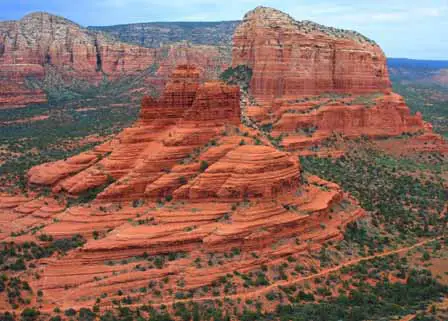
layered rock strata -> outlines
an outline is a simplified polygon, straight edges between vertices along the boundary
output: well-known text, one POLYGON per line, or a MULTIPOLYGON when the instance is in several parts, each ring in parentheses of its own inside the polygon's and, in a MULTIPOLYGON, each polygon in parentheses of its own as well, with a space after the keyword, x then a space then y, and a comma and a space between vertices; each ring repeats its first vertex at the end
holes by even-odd
POLYGON ((307 21, 297 21, 283 12, 271 8, 259 7, 246 14, 242 23, 235 31, 232 63, 234 67, 241 65, 249 67, 252 71, 249 92, 256 100, 245 109, 245 113, 253 123, 287 150, 307 155, 311 152, 317 155, 341 155, 340 151, 335 151, 328 148, 335 136, 354 138, 363 136, 375 139, 406 135, 431 137, 431 148, 427 148, 420 144, 414 144, 418 151, 446 151, 446 144, 443 139, 433 134, 431 125, 423 121, 420 113, 412 115, 403 98, 392 92, 385 56, 380 47, 372 41, 356 32, 337 29, 323 26, 307 21))
POLYGON ((25 85, 26 79, 32 77, 36 78, 35 71, 39 71, 38 79, 44 78, 44 66, 50 65, 70 83, 74 78, 96 84, 106 78, 113 81, 125 76, 147 75, 147 84, 162 89, 165 82, 177 65, 182 64, 196 64, 200 70, 202 79, 216 79, 221 71, 230 64, 230 55, 229 50, 223 50, 217 46, 191 45, 187 43, 177 43, 155 48, 147 48, 117 41, 104 34, 90 31, 64 18, 44 13, 32 13, 18 21, 6 22, 0 22, 0 105, 11 106, 21 106, 31 103, 38 103, 46 101, 42 91, 30 89, 25 85), (3 71, 14 71, 14 78, 10 78, 12 73, 3 71))
POLYGON ((37 104, 44 103, 47 101, 45 93, 40 89, 27 86, 26 79, 37 79, 42 80, 44 77, 44 69, 41 65, 27 64, 0 64, 0 108, 8 106, 13 106, 22 107, 28 104, 37 104))
MULTIPOLYGON (((289 256, 306 257, 327 242, 342 239, 344 226, 365 214, 357 203, 337 185, 302 173, 298 157, 273 147, 260 132, 242 125, 240 121, 240 91, 238 87, 216 82, 200 83, 200 71, 185 64, 176 68, 159 101, 149 97, 143 98, 141 113, 137 122, 114 139, 89 151, 66 160, 37 166, 30 170, 29 179, 32 184, 52 186, 53 191, 97 198, 88 204, 61 209, 57 202, 21 197, 4 197, 2 216, 15 222, 0 237, 7 241, 28 242, 34 238, 28 232, 38 228, 38 233, 54 239, 67 239, 78 233, 88 241, 84 246, 65 255, 44 259, 39 263, 45 265, 38 279, 30 278, 31 287, 43 290, 43 301, 46 306, 79 307, 96 302, 102 296, 101 306, 105 308, 122 293, 136 302, 151 302, 159 304, 175 299, 179 292, 186 291, 196 296, 208 296, 200 290, 211 286, 224 276, 258 270, 263 266, 274 266, 289 256), (164 282, 164 289, 156 295, 154 291, 134 291, 148 287, 148 279, 155 283, 164 282)), ((234 294, 244 288, 243 284, 235 283, 234 294)))
POLYGON ((35 184, 53 185, 55 191, 64 190, 72 194, 78 194, 103 185, 116 181, 99 196, 103 199, 131 199, 143 197, 148 186, 173 170, 180 170, 178 177, 182 176, 183 169, 173 168, 181 161, 205 145, 224 130, 225 126, 240 124, 239 87, 229 86, 219 82, 199 83, 199 70, 186 66, 182 66, 175 71, 160 100, 147 97, 143 99, 140 118, 134 126, 125 130, 114 140, 98 147, 91 151, 64 161, 41 165, 31 169, 29 173, 30 183, 35 184))
MULTIPOLYGON (((423 121, 421 114, 412 115, 402 97, 395 93, 379 94, 363 95, 324 95, 304 98, 292 101, 278 100, 269 107, 264 108, 255 106, 249 107, 247 112, 250 117, 263 128, 266 128, 273 137, 281 137, 281 145, 290 150, 301 150, 321 145, 336 135, 352 138, 364 136, 375 139, 399 136, 403 134, 410 135, 419 135, 425 133, 433 135, 431 125, 423 121)), ((443 141, 439 136, 440 147, 444 146, 443 141)))
POLYGON ((307 21, 296 21, 288 15, 278 10, 263 7, 259 7, 246 14, 242 22, 235 31, 232 62, 233 66, 244 65, 249 66, 253 72, 250 89, 252 95, 261 103, 268 103, 277 98, 294 98, 301 95, 313 95, 325 92, 352 93, 387 92, 391 89, 384 52, 374 42, 355 32, 342 30, 323 26, 307 21))

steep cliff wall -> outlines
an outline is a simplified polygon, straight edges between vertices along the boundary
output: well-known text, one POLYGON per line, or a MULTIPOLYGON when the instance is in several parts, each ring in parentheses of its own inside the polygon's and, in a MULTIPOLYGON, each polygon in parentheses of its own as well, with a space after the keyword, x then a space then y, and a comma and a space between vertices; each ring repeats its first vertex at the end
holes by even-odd
POLYGON ((45 93, 40 89, 27 86, 26 81, 28 79, 37 79, 42 80, 45 75, 44 69, 42 66, 33 64, 4 64, 0 66, 0 108, 7 106, 14 106, 21 107, 30 104, 44 103, 47 101, 45 93))
MULTIPOLYGON (((18 21, 0 22, 0 70, 15 70, 15 78, 11 79, 1 74, 0 103, 6 106, 25 105, 30 102, 43 102, 43 92, 30 90, 25 84, 25 80, 32 75, 26 70, 35 70, 51 64, 66 80, 80 79, 95 85, 105 78, 109 80, 115 80, 124 76, 138 75, 148 70, 153 70, 146 82, 162 90, 164 83, 177 65, 182 64, 195 64, 200 70, 202 79, 216 79, 221 71, 230 64, 230 51, 216 46, 204 45, 192 45, 185 42, 172 43, 152 48, 148 48, 121 42, 105 34, 88 30, 67 19, 45 13, 32 13, 18 21), (19 81, 20 86, 15 85, 19 81), (35 96, 34 101, 30 98, 35 96)), ((39 77, 45 77, 45 73, 39 77)))
MULTIPOLYGON (((432 133, 432 126, 423 121, 421 114, 412 115, 403 98, 392 92, 385 56, 380 47, 371 40, 354 31, 348 31, 324 26, 308 21, 296 21, 288 15, 278 10, 264 7, 259 7, 246 14, 242 23, 235 31, 232 63, 234 67, 242 65, 249 67, 252 73, 249 92, 255 99, 255 104, 244 109, 246 115, 261 128, 267 129, 272 136, 279 140, 281 145, 289 150, 319 150, 324 142, 334 135, 340 135, 351 138, 365 136, 372 138, 382 138, 398 136, 402 134, 418 135, 424 132, 432 133)), ((439 144, 439 152, 447 147, 438 143, 443 140, 436 139, 434 144, 439 144)), ((427 149, 422 145, 422 151, 427 149)))
POLYGON ((234 37, 233 57, 232 66, 246 65, 252 68, 253 74, 251 85, 251 92, 254 97, 261 102, 268 102, 280 97, 286 98, 328 92, 353 93, 361 93, 383 91, 389 91, 391 86, 386 65, 386 59, 381 49, 372 41, 355 32, 340 30, 319 25, 312 22, 302 21, 296 21, 288 15, 278 10, 263 7, 259 7, 246 14, 242 23, 236 30, 234 37))

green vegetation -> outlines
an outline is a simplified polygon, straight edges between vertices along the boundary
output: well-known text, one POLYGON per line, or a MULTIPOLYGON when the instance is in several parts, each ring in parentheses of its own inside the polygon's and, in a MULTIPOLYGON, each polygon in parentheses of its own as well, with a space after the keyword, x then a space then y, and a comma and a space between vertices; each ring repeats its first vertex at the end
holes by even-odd
POLYGON ((0 110, 0 126, 2 134, 0 140, 0 175, 2 187, 24 185, 26 171, 31 167, 43 163, 67 158, 81 152, 90 149, 110 135, 115 134, 132 123, 137 117, 140 101, 143 95, 155 95, 155 90, 145 83, 145 77, 151 70, 136 77, 123 77, 115 81, 103 80, 97 87, 81 81, 75 81, 68 83, 55 71, 48 67, 46 78, 41 82, 32 79, 28 80, 30 86, 44 88, 49 98, 48 104, 32 105, 22 108, 0 110), (8 122, 20 120, 42 115, 49 116, 46 120, 1 124, 3 122, 8 122), (96 142, 83 141, 84 138, 91 135, 103 137, 96 142))
POLYGON ((200 171, 203 172, 209 167, 209 165, 207 161, 202 160, 200 164, 200 171))
MULTIPOLYGON (((346 320, 350 321, 399 319, 410 314, 418 314, 418 320, 437 320, 427 318, 434 314, 421 313, 433 302, 448 294, 448 288, 438 283, 428 270, 412 268, 406 258, 397 255, 363 262, 317 280, 319 285, 314 291, 306 287, 298 286, 282 287, 264 294, 265 300, 274 302, 281 301, 272 313, 264 313, 262 302, 246 299, 244 308, 240 309, 233 300, 215 301, 208 301, 200 303, 173 303, 171 314, 164 305, 157 309, 145 304, 133 309, 125 306, 139 301, 126 295, 113 308, 100 313, 98 307, 66 310, 64 314, 73 320, 93 320, 98 319, 103 321, 120 320, 188 320, 227 321, 234 315, 236 319, 245 321, 266 320, 284 320, 303 321, 307 320, 328 321, 346 320), (392 282, 389 275, 394 275, 397 281, 392 282), (342 281, 343 274, 350 277, 342 281), (336 289, 338 294, 330 296, 336 289)), ((43 313, 33 309, 25 309, 21 316, 37 317, 43 313)), ((177 291, 174 296, 180 300, 192 297, 192 293, 177 291)), ((0 315, 1 320, 23 320, 10 313, 0 315)), ((231 282, 231 276, 225 276, 218 282, 225 285, 231 282)), ((154 293, 154 281, 150 287, 154 293)))
POLYGON ((230 67, 221 73, 220 79, 231 85, 239 85, 244 92, 248 92, 249 87, 252 76, 252 69, 249 67, 244 65, 240 65, 234 68, 230 67))
MULTIPOLYGON (((24 244, 6 243, 0 243, 1 250, 0 255, 0 271, 10 272, 12 274, 26 270, 30 267, 35 267, 32 261, 50 256, 57 252, 62 255, 68 251, 83 245, 86 241, 80 235, 76 235, 71 238, 55 240, 46 236, 43 238, 48 242, 52 242, 46 247, 42 247, 34 243, 25 242, 24 244)), ((14 308, 24 304, 28 304, 29 299, 23 297, 24 294, 32 294, 32 290, 29 284, 18 277, 9 277, 4 273, 0 278, 0 294, 6 292, 9 304, 14 308)), ((25 317, 22 313, 22 319, 30 320, 32 313, 24 309, 25 317)), ((43 293, 41 290, 37 290, 37 297, 42 297, 43 293)), ((37 273, 35 277, 39 277, 37 273)))
POLYGON ((356 289, 350 291, 348 295, 342 294, 325 302, 287 305, 279 305, 276 310, 275 314, 247 313, 242 316, 241 320, 272 320, 272 318, 278 317, 282 320, 320 320, 324 321, 351 320, 355 321, 362 320, 386 320, 393 316, 402 316, 413 313, 417 309, 423 304, 427 303, 431 300, 437 299, 442 295, 448 292, 446 288, 435 282, 427 271, 412 271, 406 283, 391 283, 387 280, 382 280, 373 287, 367 283, 363 283, 356 289))
POLYGON ((363 105, 369 108, 369 107, 373 107, 375 104, 375 99, 379 98, 379 97, 383 96, 383 93, 373 93, 371 94, 358 96, 349 103, 347 104, 350 105, 363 105))
POLYGON ((405 82, 402 83, 399 79, 393 82, 393 90, 404 97, 412 113, 421 112, 424 120, 428 121, 434 126, 434 130, 447 138, 448 138, 448 88, 440 86, 436 84, 426 83, 421 83, 417 81, 405 82))
POLYGON ((301 159, 303 168, 307 171, 339 184, 359 200, 363 208, 372 213, 372 223, 375 228, 385 230, 381 235, 372 235, 370 228, 357 224, 350 226, 346 233, 346 237, 374 248, 390 242, 390 237, 405 239, 409 237, 438 235, 440 228, 444 223, 439 217, 445 202, 445 191, 442 179, 439 174, 443 171, 446 166, 441 159, 435 157, 429 162, 408 159, 404 160, 398 160, 372 149, 358 146, 345 156, 335 160, 331 159, 309 157, 301 159), (415 175, 415 170, 425 168, 419 175, 415 175))
POLYGON ((8 270, 15 271, 27 270, 26 262, 50 256, 56 252, 63 254, 71 250, 81 246, 85 243, 85 239, 80 235, 74 235, 73 237, 69 238, 53 240, 45 247, 40 246, 33 242, 26 242, 22 244, 10 243, 0 243, 0 271, 6 271, 8 270))

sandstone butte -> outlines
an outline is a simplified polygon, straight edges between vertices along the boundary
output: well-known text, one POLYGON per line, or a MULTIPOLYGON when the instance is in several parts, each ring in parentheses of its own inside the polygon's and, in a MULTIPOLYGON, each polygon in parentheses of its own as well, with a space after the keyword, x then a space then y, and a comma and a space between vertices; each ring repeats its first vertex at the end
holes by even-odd
POLYGON ((392 92, 385 56, 380 47, 371 40, 356 32, 327 27, 308 21, 296 21, 287 14, 272 8, 259 7, 246 14, 242 22, 235 30, 232 63, 233 67, 243 65, 252 68, 252 75, 249 92, 257 103, 246 107, 246 114, 257 123, 260 128, 268 128, 272 137, 281 138, 281 145, 288 150, 301 150, 302 154, 306 154, 332 139, 335 133, 354 138, 364 136, 375 138, 385 138, 407 134, 420 137, 408 146, 410 152, 418 150, 448 152, 444 139, 433 133, 431 125, 423 121, 420 112, 412 116, 403 98, 392 92))
MULTIPOLYGON (((2 226, 0 238, 5 241, 23 242, 33 240, 42 243, 35 235, 23 233, 39 226, 39 234, 51 235, 55 239, 67 238, 79 233, 88 240, 84 246, 65 255, 43 259, 36 265, 40 278, 33 278, 33 272, 23 275, 33 288, 43 290, 42 305, 44 309, 77 307, 93 305, 98 297, 103 297, 100 306, 106 309, 121 293, 141 302, 151 301, 155 304, 172 301, 179 291, 189 291, 199 297, 211 295, 201 291, 233 271, 247 272, 267 265, 278 264, 288 255, 300 256, 317 250, 324 242, 342 239, 345 225, 364 215, 364 211, 352 197, 335 184, 303 173, 297 156, 274 148, 260 132, 242 125, 240 121, 240 88, 219 82, 200 82, 199 70, 185 64, 175 70, 160 99, 143 98, 140 119, 131 127, 126 129, 114 139, 87 152, 63 161, 37 166, 29 171, 29 183, 51 186, 54 193, 63 192, 75 196, 101 189, 95 200, 88 204, 65 208, 65 203, 52 197, 36 199, 23 196, 1 196, 2 226), (164 283, 164 291, 134 291, 148 285, 150 279, 153 284, 164 283), (153 261, 156 255, 166 261, 161 266, 153 261), (23 234, 12 239, 11 233, 23 234)), ((237 282, 235 290, 244 287, 237 282)))
MULTIPOLYGON (((262 95, 256 90, 251 92, 259 104, 240 107, 240 88, 219 82, 202 82, 200 70, 188 65, 181 65, 174 70, 160 99, 143 98, 139 120, 113 139, 86 152, 67 159, 34 167, 28 172, 29 184, 51 187, 54 197, 1 196, 0 202, 2 227, 0 238, 4 241, 26 242, 31 240, 46 244, 36 236, 43 234, 60 240, 80 233, 88 242, 63 256, 57 255, 44 259, 22 276, 32 287, 43 291, 42 299, 31 298, 30 305, 37 304, 50 311, 56 306, 62 309, 92 306, 100 296, 100 308, 109 308, 112 301, 128 297, 137 304, 170 304, 186 293, 189 297, 211 299, 216 295, 250 293, 264 287, 261 283, 245 289, 243 279, 233 273, 258 273, 265 266, 270 266, 268 278, 275 279, 274 272, 290 255, 308 268, 321 269, 314 256, 325 242, 342 239, 345 226, 366 214, 356 201, 336 184, 303 172, 297 154, 273 147, 271 136, 281 135, 284 148, 307 153, 310 144, 320 149, 333 135, 384 137, 392 137, 409 131, 415 151, 423 145, 429 152, 445 143, 442 139, 432 146, 429 141, 440 139, 419 116, 412 116, 401 97, 390 92, 386 69, 380 77, 374 69, 357 73, 350 85, 337 94, 325 85, 306 93, 299 85, 296 97, 284 90, 278 95, 262 95), (58 194, 95 199, 87 204, 67 207, 58 194), (219 281, 230 276, 233 285, 229 290, 219 281), (240 113, 248 123, 244 126, 240 120, 240 113), (210 284, 218 293, 210 293, 210 284), (38 229, 37 235, 26 233, 38 229)), ((258 8, 248 15, 235 36, 236 54, 242 47, 237 44, 242 33, 247 35, 246 40, 256 37, 243 31, 244 26, 260 26, 251 30, 255 35, 273 36, 261 19, 269 13, 278 17, 280 26, 274 25, 273 29, 285 29, 282 21, 288 17, 272 9, 258 8)), ((257 61, 235 60, 234 65, 245 64, 254 69, 253 88, 269 87, 278 75, 270 71, 257 71, 257 61)), ((314 29, 308 36, 311 44, 318 39, 321 43, 333 37, 314 29)), ((279 57, 270 52, 271 44, 286 39, 287 35, 266 41, 268 59, 279 57)), ((264 46, 255 46, 250 56, 266 59, 257 54, 264 46)), ((1 303, 0 308, 8 309, 7 303, 1 303)), ((340 41, 349 43, 343 36, 340 41)))
POLYGON ((90 31, 67 19, 45 13, 38 12, 27 15, 18 21, 0 22, 0 107, 21 106, 31 103, 41 103, 46 101, 45 94, 40 90, 30 89, 26 84, 26 78, 43 79, 47 73, 46 67, 52 66, 67 80, 79 79, 95 84, 99 82, 105 77, 110 80, 115 80, 124 75, 129 76, 141 74, 155 68, 154 74, 148 75, 148 83, 162 90, 164 82, 178 64, 195 64, 200 70, 202 79, 209 79, 216 78, 220 71, 226 68, 230 61, 230 57, 217 47, 204 45, 192 45, 185 43, 177 43, 156 48, 146 48, 117 41, 103 34, 90 31))

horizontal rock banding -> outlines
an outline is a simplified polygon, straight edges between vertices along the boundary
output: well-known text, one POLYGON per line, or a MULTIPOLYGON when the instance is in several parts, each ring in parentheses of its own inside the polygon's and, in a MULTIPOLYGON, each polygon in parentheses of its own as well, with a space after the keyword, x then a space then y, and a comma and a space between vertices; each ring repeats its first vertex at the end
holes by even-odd
POLYGON ((360 93, 383 91, 390 91, 391 86, 386 65, 386 58, 381 49, 371 41, 357 33, 326 27, 307 21, 300 22, 296 21, 287 14, 271 8, 260 7, 246 14, 242 23, 236 30, 234 37, 233 57, 232 62, 233 66, 246 65, 253 69, 250 92, 260 102, 269 102, 276 98, 283 97, 296 97, 302 95, 312 95, 325 92, 360 93))
MULTIPOLYGON (((225 126, 240 124, 239 87, 226 85, 220 82, 199 83, 199 70, 187 65, 181 65, 173 72, 172 79, 167 85, 162 97, 158 100, 149 97, 143 98, 140 118, 133 127, 125 130, 115 139, 88 152, 63 161, 37 166, 29 171, 30 182, 35 184, 52 185, 55 190, 64 190, 72 194, 78 194, 107 183, 113 180, 118 180, 99 196, 103 199, 134 199, 142 196, 148 187, 148 193, 154 193, 154 188, 148 186, 165 175, 179 162, 219 134, 225 126)), ((158 186, 162 196, 173 188, 158 186)))
POLYGON ((147 48, 118 41, 105 34, 89 30, 67 19, 46 13, 39 12, 28 15, 17 21, 0 22, 0 107, 21 107, 33 103, 46 103, 45 93, 26 84, 26 79, 43 80, 47 74, 51 76, 56 71, 68 85, 76 78, 94 84, 99 84, 106 76, 108 81, 113 81, 125 76, 144 76, 144 83, 161 91, 166 81, 178 64, 197 64, 202 80, 216 79, 221 71, 228 67, 230 63, 230 49, 208 45, 192 45, 181 42, 153 48, 147 48), (51 66, 51 71, 46 69, 51 66))

